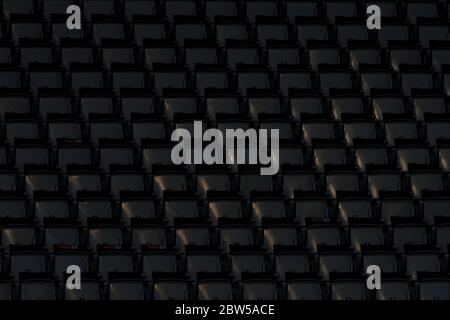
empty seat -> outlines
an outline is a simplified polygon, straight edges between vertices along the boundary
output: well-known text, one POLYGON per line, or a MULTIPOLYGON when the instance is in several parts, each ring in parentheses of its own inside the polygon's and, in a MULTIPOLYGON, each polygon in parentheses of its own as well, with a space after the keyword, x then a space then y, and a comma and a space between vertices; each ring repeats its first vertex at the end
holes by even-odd
POLYGON ((406 257, 406 272, 410 275, 413 280, 417 279, 418 272, 423 272, 436 273, 441 271, 441 258, 438 251, 435 248, 431 247, 415 246, 413 245, 405 247, 406 257))
POLYGON ((51 44, 45 41, 35 40, 21 39, 19 44, 20 48, 20 62, 23 66, 27 66, 31 63, 44 63, 51 64, 53 61, 53 54, 51 44))
POLYGON ((294 119, 298 121, 301 120, 304 114, 317 114, 322 112, 324 103, 322 96, 317 92, 313 90, 304 89, 306 90, 298 89, 289 89, 289 106, 290 112, 294 119))
POLYGON ((97 167, 93 166, 85 165, 67 165, 67 188, 72 197, 75 198, 78 191, 100 191, 104 189, 104 181, 102 176, 97 167))
POLYGON ((149 218, 131 218, 132 232, 132 244, 137 252, 143 252, 148 249, 166 249, 169 245, 169 239, 166 234, 167 233, 163 224, 162 226, 161 220, 149 218))
POLYGON ((438 217, 447 217, 448 213, 447 209, 450 204, 447 192, 435 192, 430 191, 430 192, 422 192, 423 209, 423 213, 424 219, 427 223, 431 224, 438 217))
POLYGON ((144 300, 145 294, 144 284, 139 274, 136 274, 124 272, 115 272, 109 275, 109 300, 144 300))
POLYGON ((261 273, 266 271, 265 260, 264 255, 261 250, 256 247, 245 247, 235 246, 231 245, 229 258, 230 268, 234 278, 235 279, 240 281, 242 278, 242 273, 261 273))
POLYGON ((64 296, 65 300, 98 300, 102 298, 102 289, 100 281, 96 276, 88 273, 84 273, 81 277, 81 290, 71 290, 66 287, 65 289, 64 296))
POLYGON ((44 39, 44 29, 43 20, 39 16, 26 14, 13 14, 10 16, 11 30, 11 37, 15 43, 18 43, 20 39, 24 38, 35 39, 44 39))
POLYGON ((218 229, 220 240, 220 244, 224 252, 228 253, 231 245, 242 246, 248 246, 255 245, 256 241, 255 237, 254 230, 251 225, 248 224, 248 220, 243 218, 239 219, 233 218, 219 218, 219 229, 218 229))
POLYGON ((430 49, 431 63, 435 71, 438 72, 442 71, 442 69, 443 65, 450 64, 450 60, 448 58, 449 49, 449 45, 450 43, 447 41, 442 42, 440 41, 435 41, 431 40, 430 43, 430 49))
POLYGON ((220 65, 195 64, 195 86, 198 91, 203 97, 206 89, 209 88, 227 89, 229 86, 229 76, 227 68, 220 65))
POLYGON ((329 26, 328 21, 322 18, 312 17, 306 17, 301 15, 295 18, 297 37, 298 42, 304 47, 310 40, 319 40, 324 41, 329 40, 329 26))
POLYGON ((383 246, 385 243, 385 238, 383 226, 375 219, 367 219, 361 218, 359 219, 351 219, 350 222, 351 227, 350 234, 350 240, 353 247, 357 252, 361 252, 361 246, 366 245, 383 246))
POLYGON ((395 145, 396 139, 418 139, 418 131, 417 124, 414 118, 403 115, 397 115, 391 114, 388 118, 385 114, 384 118, 385 122, 384 127, 385 135, 389 146, 395 145))
POLYGON ((249 65, 237 64, 237 85, 242 95, 246 95, 247 90, 248 88, 269 89, 272 85, 272 81, 271 76, 269 70, 265 67, 257 65, 249 65))
POLYGON ((348 40, 349 56, 350 63, 353 70, 358 71, 360 64, 372 65, 381 64, 380 48, 379 44, 369 40, 368 41, 364 40, 348 40))
POLYGON ((191 298, 190 289, 188 283, 182 275, 175 273, 176 274, 165 273, 163 274, 158 274, 156 278, 153 283, 153 296, 154 300, 187 300, 191 298))
POLYGON ((242 199, 237 195, 233 193, 229 192, 220 192, 208 191, 208 215, 212 225, 217 226, 220 218, 239 218, 243 217, 243 210, 242 199))
POLYGON ((58 141, 57 155, 57 162, 62 171, 66 173, 67 166, 73 164, 84 165, 88 166, 92 164, 92 149, 90 145, 76 140, 67 139, 63 139, 58 141))
POLYGON ((409 65, 400 65, 401 83, 401 87, 406 95, 411 95, 413 88, 427 89, 431 89, 434 87, 433 82, 433 75, 429 68, 425 66, 409 65))
POLYGON ((379 198, 380 194, 380 191, 401 191, 403 188, 403 179, 399 172, 396 170, 385 166, 380 168, 370 168, 368 171, 368 187, 373 198, 379 198))
POLYGON ((363 141, 359 141, 354 141, 355 151, 355 161, 357 166, 360 171, 366 171, 369 166, 376 165, 381 166, 388 165, 390 154, 388 149, 381 140, 363 141))
POLYGON ((104 75, 104 71, 101 67, 91 64, 80 64, 71 64, 70 71, 70 84, 72 88, 77 94, 80 88, 103 88, 105 82, 104 75))
POLYGON ((287 300, 323 300, 322 288, 322 284, 320 278, 315 274, 301 273, 297 274, 293 272, 290 276, 286 285, 287 293, 287 300))
POLYGON ((272 16, 269 17, 265 16, 256 16, 256 36, 258 41, 261 46, 265 46, 267 40, 289 40, 289 25, 287 25, 284 19, 272 16))
POLYGON ((153 73, 154 81, 154 85, 155 89, 160 96, 163 92, 163 88, 167 88, 182 89, 187 87, 187 75, 186 70, 182 67, 177 65, 165 64, 155 64, 154 67, 154 75, 153 73))
POLYGON ((5 128, 6 132, 6 140, 12 144, 14 144, 15 139, 21 139, 19 138, 28 139, 39 139, 41 136, 41 130, 39 122, 37 119, 27 114, 7 114, 5 118, 6 118, 5 128))
POLYGON ((391 113, 396 114, 405 113, 405 102, 403 98, 403 94, 396 90, 371 89, 371 93, 373 97, 372 100, 372 104, 373 112, 377 120, 383 120, 383 114, 391 113))
POLYGON ((12 166, 6 165, 1 165, 0 168, 0 184, 1 190, 6 191, 16 191, 18 188, 18 180, 17 169, 13 168, 12 166))
POLYGON ((117 18, 114 16, 108 16, 93 14, 91 23, 92 37, 96 45, 101 45, 102 39, 124 39, 125 37, 124 23, 122 18, 117 18))
POLYGON ((330 206, 329 202, 326 197, 322 194, 318 192, 307 192, 297 191, 294 192, 295 198, 295 217, 299 224, 303 226, 306 222, 308 218, 326 219, 330 217, 330 206))
POLYGON ((319 75, 320 88, 325 94, 329 93, 331 88, 349 89, 353 89, 353 84, 352 75, 349 69, 341 67, 340 65, 320 65, 318 69, 319 75))
POLYGON ((247 197, 249 196, 251 191, 272 191, 274 187, 273 184, 273 177, 268 175, 262 176, 259 173, 259 168, 251 167, 251 165, 248 167, 242 166, 244 167, 240 167, 240 171, 239 190, 247 197))
POLYGON ((59 191, 61 182, 60 178, 60 174, 55 168, 51 166, 41 165, 25 165, 24 172, 24 178, 25 190, 27 193, 28 197, 33 198, 34 194, 34 191, 59 191))
POLYGON ((381 43, 382 47, 387 47, 388 41, 391 40, 409 40, 409 35, 408 24, 400 19, 396 18, 385 17, 382 22, 383 27, 378 31, 378 39, 381 43))
POLYGON ((310 218, 305 222, 308 228, 306 232, 307 243, 309 247, 313 252, 317 252, 318 246, 321 245, 337 246, 342 244, 342 238, 341 231, 337 225, 333 223, 328 223, 323 220, 310 218))
POLYGON ((180 16, 182 15, 174 17, 174 27, 175 39, 178 44, 182 45, 186 39, 202 40, 206 40, 208 37, 208 26, 206 22, 202 19, 194 16, 180 16))
POLYGON ((388 246, 374 246, 364 245, 360 247, 363 254, 362 259, 362 267, 364 271, 368 269, 366 268, 371 265, 378 265, 383 273, 398 272, 400 267, 400 261, 393 248, 388 246))
POLYGON ((194 281, 196 281, 202 273, 220 273, 222 270, 222 264, 220 255, 218 251, 213 248, 209 247, 195 246, 187 246, 186 249, 186 266, 187 271, 190 275, 190 278, 194 281))
POLYGON ((393 238, 393 243, 401 253, 406 248, 405 245, 425 245, 429 243, 428 235, 428 231, 426 225, 420 222, 420 219, 414 218, 406 218, 399 217, 393 218, 391 220, 393 224, 392 234, 393 238))
POLYGON ((349 273, 354 271, 353 264, 353 257, 351 251, 342 247, 330 247, 319 245, 318 248, 318 258, 319 270, 324 280, 329 280, 330 273, 337 272, 349 273))
POLYGON ((210 232, 206 221, 202 219, 192 219, 174 218, 175 229, 175 247, 183 254, 186 250, 186 246, 208 246, 212 244, 210 232))
POLYGON ((414 110, 417 119, 423 121, 426 113, 431 114, 429 113, 436 114, 444 114, 446 110, 445 99, 441 92, 437 91, 425 90, 412 90, 414 110))
POLYGON ((83 13, 86 19, 90 21, 91 20, 93 15, 97 14, 108 15, 114 15, 115 13, 115 1, 113 0, 88 0, 84 2, 84 7, 83 5, 84 10, 83 13))
POLYGON ((278 295, 276 282, 272 279, 271 275, 256 273, 257 274, 248 273, 243 277, 242 290, 242 299, 247 300, 278 300, 278 295))
POLYGON ((409 194, 398 192, 380 192, 380 197, 381 199, 380 204, 381 216, 387 224, 391 223, 393 217, 413 217, 415 214, 415 204, 412 198, 409 194))
POLYGON ((39 225, 43 225, 45 218, 71 218, 71 213, 72 205, 66 195, 62 193, 58 192, 44 192, 35 192, 34 199, 35 197, 34 206, 34 218, 38 221, 39 225))
POLYGON ((180 15, 187 16, 196 16, 197 14, 197 10, 196 3, 195 1, 185 0, 169 0, 164 3, 164 6, 165 16, 168 17, 169 21, 172 22, 174 21, 174 17, 178 15, 179 17, 180 15))
POLYGON ((35 10, 34 2, 31 0, 21 0, 15 1, 9 0, 5 0, 3 4, 3 13, 8 17, 12 14, 33 14, 35 10))
POLYGON ((332 280, 330 285, 331 287, 331 300, 367 300, 367 295, 366 290, 365 281, 356 275, 349 274, 343 273, 344 274, 335 273, 330 276, 332 280))
POLYGON ((425 168, 412 168, 410 175, 410 185, 411 191, 415 198, 422 198, 422 191, 440 191, 444 189, 444 178, 442 174, 439 170, 432 168, 426 168, 426 165, 425 168))
POLYGON ((99 246, 98 250, 97 261, 97 265, 99 273, 103 279, 108 279, 109 273, 122 272, 134 272, 134 262, 133 253, 129 251, 111 248, 104 246, 99 246))
POLYGON ((16 246, 18 247, 13 247, 10 253, 9 262, 10 273, 13 275, 14 279, 18 279, 21 273, 38 273, 47 271, 46 260, 46 256, 43 251, 39 247, 31 246, 16 246))
POLYGON ((57 66, 50 64, 46 64, 34 63, 29 65, 29 86, 33 93, 37 94, 39 89, 44 87, 49 88, 61 88, 64 86, 63 81, 63 73, 61 68, 57 66))
POLYGON ((324 143, 315 143, 313 156, 314 158, 314 163, 316 167, 319 172, 324 172, 325 165, 347 165, 347 151, 345 146, 337 144, 329 143, 328 141, 324 141, 324 143))
POLYGON ((88 218, 88 239, 87 239, 89 246, 95 253, 103 245, 119 248, 123 246, 125 239, 123 235, 122 224, 114 219, 108 219, 88 218))
POLYGON ((74 220, 68 219, 59 219, 45 218, 44 221, 45 224, 44 229, 45 245, 52 250, 55 245, 64 245, 76 247, 79 245, 80 241, 79 229, 74 220))
POLYGON ((14 288, 11 277, 8 275, 2 275, 2 278, 0 282, 0 296, 2 300, 12 300, 13 298, 13 292, 14 288))
POLYGON ((218 276, 221 274, 214 273, 210 275, 210 273, 204 273, 199 277, 198 286, 198 300, 231 300, 233 297, 233 287, 231 282, 227 274, 222 277, 218 276))
POLYGON ((289 273, 308 273, 312 268, 310 263, 311 259, 307 251, 304 250, 300 247, 282 246, 274 246, 275 262, 275 271, 278 276, 280 280, 287 280, 289 277, 289 273))
POLYGON ((140 14, 133 16, 133 32, 134 38, 138 46, 142 46, 144 43, 144 39, 165 39, 167 34, 168 30, 167 22, 159 17, 155 16, 150 16, 140 14))
POLYGON ((150 279, 154 279, 154 274, 159 272, 163 272, 172 273, 177 272, 177 258, 175 252, 173 251, 161 249, 152 249, 148 248, 143 252, 142 261, 142 269, 145 276, 150 279))
POLYGON ((433 274, 422 273, 419 277, 419 300, 445 300, 449 299, 450 287, 449 280, 446 275, 442 274, 433 274))
POLYGON ((322 64, 334 65, 339 64, 341 60, 340 57, 340 51, 338 46, 331 41, 323 41, 310 40, 308 43, 308 49, 309 63, 313 71, 319 71, 319 65, 322 64))
MULTIPOLYGON (((336 168, 337 170, 333 168, 329 168, 325 167, 325 171, 327 175, 325 183, 328 192, 332 198, 336 198, 338 193, 342 191, 347 192, 360 191, 360 179, 359 174, 349 167, 345 168, 336 168)), ((333 165, 326 165, 331 167, 333 165)))
MULTIPOLYGON (((128 169, 133 169, 134 159, 134 155, 135 151, 131 145, 122 140, 115 140, 99 139, 99 163, 102 169, 107 172, 111 172, 110 171, 111 166, 118 166, 118 171, 123 168, 126 172, 128 169), (131 166, 131 168, 127 166, 131 166), (126 167, 119 167, 124 166, 126 167)), ((113 177, 111 177, 111 189, 113 192, 116 187, 115 182, 113 177)), ((143 189, 142 184, 142 180, 136 188, 143 189)), ((115 126, 112 124, 110 125, 111 131, 113 131, 115 126)), ((140 191, 139 189, 134 191, 140 191)))
POLYGON ((147 84, 147 76, 146 71, 139 66, 135 64, 125 64, 113 63, 111 69, 111 80, 112 86, 116 94, 118 94, 122 88, 130 88, 141 89, 146 88, 147 84))
POLYGON ((173 226, 175 218, 195 218, 199 217, 199 211, 197 198, 192 194, 188 192, 178 191, 165 191, 163 195, 164 201, 164 216, 169 225, 173 226))
MULTIPOLYGON (((336 119, 341 120, 348 122, 357 122, 357 120, 370 120, 370 118, 363 115, 365 112, 365 102, 362 95, 359 91, 348 90, 344 89, 334 89, 330 91, 332 111, 336 119)), ((375 134, 373 133, 369 135, 359 137, 359 138, 370 139, 375 138, 375 134)), ((356 125, 350 125, 350 127, 356 126, 357 128, 362 126, 354 124, 356 125)), ((344 126, 344 131, 346 128, 344 126)))
MULTIPOLYGON (((89 118, 90 122, 89 133, 90 131, 90 137, 94 145, 97 146, 103 143, 102 141, 106 142, 106 144, 110 144, 109 143, 108 139, 115 141, 120 140, 124 138, 123 128, 123 124, 122 120, 118 115, 114 114, 90 114, 89 118)), ((126 155, 125 158, 129 158, 126 155)))
MULTIPOLYGON (((67 26, 67 15, 64 11, 64 14, 55 14, 51 15, 50 20, 50 32, 51 38, 55 43, 60 44, 65 43, 67 38, 69 42, 74 41, 79 41, 83 39, 85 34, 84 30, 89 27, 86 24, 85 20, 82 20, 80 25, 81 29, 74 29, 70 30, 67 26)), ((84 57, 80 56, 81 63, 84 57)), ((64 10, 65 11, 67 10, 67 6, 64 10)), ((73 57, 72 55, 72 59, 76 59, 73 57)))
POLYGON ((305 89, 310 89, 312 86, 312 81, 310 71, 309 69, 301 65, 292 65, 282 64, 278 66, 278 85, 283 96, 287 96, 290 89, 296 88, 305 89))
POLYGON ((336 17, 340 16, 347 17, 352 17, 357 16, 359 12, 358 9, 357 5, 353 1, 349 1, 343 0, 341 1, 325 1, 323 2, 324 8, 326 15, 331 22, 335 22, 336 17))
POLYGON ((272 70, 277 70, 279 64, 290 64, 294 65, 300 63, 300 55, 298 50, 294 42, 279 40, 267 40, 267 59, 270 66, 272 70))
POLYGON ((2 213, 0 218, 9 218, 7 217, 16 218, 25 218, 27 215, 27 204, 26 200, 23 195, 19 193, 13 192, 2 191, 0 194, 0 206, 2 213))
POLYGON ((29 164, 44 165, 48 165, 50 160, 50 154, 48 146, 42 141, 38 140, 29 140, 15 139, 15 162, 18 167, 20 171, 23 171, 24 165, 29 164))
POLYGON ((399 168, 403 171, 408 171, 408 166, 411 164, 428 165, 430 161, 430 154, 429 150, 426 145, 416 142, 410 142, 406 141, 402 143, 398 143, 397 156, 397 164, 399 168))
POLYGON ((56 14, 66 14, 67 8, 73 3, 69 1, 71 0, 44 0, 42 3, 42 9, 44 14, 47 19, 56 14))
MULTIPOLYGON (((213 65, 218 63, 217 50, 214 44, 206 41, 198 40, 200 41, 192 40, 186 40, 185 42, 184 51, 185 61, 188 66, 190 70, 194 70, 195 65, 200 63, 213 65)), ((171 61, 165 62, 170 63, 171 61)))
POLYGON ((57 286, 55 281, 51 275, 38 273, 21 273, 20 278, 20 300, 56 300, 57 296, 57 286))
POLYGON ((336 132, 335 123, 327 116, 317 114, 317 115, 310 114, 306 118, 306 114, 303 118, 302 130, 303 132, 303 138, 307 145, 311 145, 314 139, 321 139, 334 140, 337 136, 336 132))
POLYGON ((221 15, 226 16, 236 16, 238 12, 238 6, 235 2, 227 0, 218 1, 212 0, 208 0, 206 1, 205 2, 205 14, 210 22, 214 21, 215 16, 221 15))
POLYGON ((160 164, 167 165, 172 164, 171 158, 170 153, 171 155, 171 144, 162 140, 144 140, 142 144, 142 161, 143 165, 148 172, 152 172, 152 166, 160 164))
POLYGON ((264 245, 267 249, 268 252, 272 253, 276 246, 294 246, 298 245, 299 241, 297 230, 292 224, 292 219, 272 218, 263 218, 263 227, 264 245))
POLYGON ((198 168, 196 180, 197 186, 197 191, 199 192, 202 199, 209 198, 209 193, 225 191, 229 191, 231 188, 231 183, 229 173, 227 168, 219 167, 208 168, 204 167, 198 168))
POLYGON ((376 300, 411 300, 412 290, 410 286, 409 280, 407 277, 400 274, 393 273, 391 274, 385 274, 382 288, 376 292, 376 300))
POLYGON ((421 17, 417 19, 418 27, 418 37, 423 47, 429 48, 430 44, 430 41, 448 41, 449 39, 448 30, 448 26, 446 22, 441 19, 437 19, 433 17, 421 17))
POLYGON ((245 20, 240 17, 229 17, 220 15, 215 17, 215 35, 218 42, 221 46, 225 46, 227 39, 240 40, 247 40, 249 36, 249 32, 247 24, 245 20))
POLYGON ((344 224, 347 224, 351 218, 371 218, 374 216, 373 211, 373 203, 370 198, 366 194, 362 193, 346 194, 340 195, 338 199, 338 203, 339 217, 344 224))
POLYGON ((113 208, 110 200, 108 195, 103 192, 99 191, 77 191, 78 207, 78 218, 85 226, 88 218, 112 218, 113 214, 112 210, 113 208))
POLYGON ((349 40, 359 40, 361 41, 368 40, 369 36, 368 30, 364 20, 359 18, 345 17, 336 17, 337 41, 342 45, 346 45, 349 40))
POLYGON ((8 113, 31 113, 31 106, 30 93, 25 90, 19 89, 16 90, 12 88, 5 89, 5 88, 0 90, 0 99, 1 107, 0 111, 3 116, 8 113))
MULTIPOLYGON (((392 89, 394 86, 394 79, 393 74, 390 68, 382 64, 376 65, 360 64, 359 66, 361 81, 361 86, 363 91, 366 96, 370 95, 371 91, 375 89, 392 89)), ((394 112, 390 110, 388 111, 382 111, 385 112, 394 112)))
POLYGON ((414 65, 421 64, 421 47, 414 42, 406 41, 397 41, 393 40, 388 42, 389 46, 388 52, 390 63, 392 67, 396 72, 400 71, 400 65, 405 64, 414 65))
POLYGON ((438 139, 441 138, 447 139, 450 138, 449 123, 449 118, 445 115, 436 115, 430 114, 425 116, 425 123, 427 139, 429 143, 429 145, 433 147, 437 145, 438 139))
POLYGON ((72 108, 73 100, 71 94, 67 91, 63 89, 52 89, 42 88, 38 90, 38 107, 44 121, 48 121, 48 114, 68 114, 72 113, 72 108))
POLYGON ((81 143, 83 138, 83 129, 82 124, 79 118, 70 114, 49 114, 48 117, 48 131, 47 129, 48 138, 53 146, 57 145, 58 140, 63 141, 64 139, 71 140, 75 141, 77 143, 81 143))
MULTIPOLYGON (((52 269, 56 275, 58 279, 63 279, 67 274, 66 272, 69 265, 76 265, 80 267, 81 272, 86 273, 91 271, 91 258, 90 251, 85 249, 81 247, 62 245, 55 245, 53 249, 53 255, 51 260, 52 264, 52 269)), ((82 277, 82 280, 86 280, 90 278, 87 277, 82 277)))

